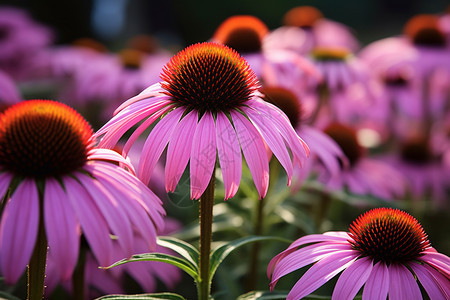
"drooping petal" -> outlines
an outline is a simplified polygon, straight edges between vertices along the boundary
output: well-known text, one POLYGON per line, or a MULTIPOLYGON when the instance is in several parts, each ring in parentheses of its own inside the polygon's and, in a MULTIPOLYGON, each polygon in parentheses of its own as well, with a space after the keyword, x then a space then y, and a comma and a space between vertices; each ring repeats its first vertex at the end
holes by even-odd
POLYGON ((154 168, 169 140, 174 130, 182 115, 184 108, 180 107, 167 114, 153 129, 147 138, 144 144, 139 162, 138 171, 138 178, 145 184, 149 183, 154 168))
POLYGON ((403 300, 418 299, 422 299, 421 291, 413 275, 406 267, 401 264, 394 263, 389 266, 389 279, 390 283, 389 286, 389 299, 394 300, 403 300))
POLYGON ((378 262, 373 266, 372 271, 364 287, 362 297, 363 300, 386 300, 388 294, 389 288, 389 284, 390 280, 388 267, 382 262, 378 262))
POLYGON ((412 261, 409 265, 429 296, 431 300, 446 299, 450 299, 450 279, 446 277, 436 270, 426 264, 421 265, 412 261))
POLYGON ((175 189, 186 167, 190 157, 193 138, 198 118, 198 111, 191 111, 178 123, 168 146, 165 170, 165 174, 166 192, 173 192, 175 189))
POLYGON ((298 280, 287 296, 287 300, 294 300, 299 299, 311 293, 324 284, 344 269, 350 266, 357 258, 357 254, 351 251, 345 251, 343 252, 339 252, 333 255, 328 256, 315 264, 298 280))
POLYGON ((80 244, 80 240, 81 230, 73 209, 70 203, 66 198, 68 198, 62 187, 56 179, 47 179, 45 184, 44 203, 44 216, 45 226, 49 249, 52 253, 52 257, 55 262, 55 265, 62 280, 66 280, 70 278, 77 262, 80 244))
POLYGON ((16 282, 23 273, 30 259, 35 246, 39 223, 39 200, 38 191, 35 182, 29 179, 25 179, 17 188, 7 203, 3 213, 0 225, 0 264, 2 273, 7 284, 12 284, 16 282))
POLYGON ((205 190, 209 183, 215 166, 216 158, 216 132, 214 120, 211 112, 206 112, 197 125, 193 138, 190 161, 190 171, 191 199, 199 199, 205 190))
POLYGON ((237 112, 232 111, 231 116, 233 121, 243 154, 251 173, 260 198, 265 197, 268 188, 269 176, 269 168, 267 154, 262 138, 260 134, 251 122, 247 120, 244 116, 237 112))
POLYGON ((238 189, 242 173, 242 159, 240 146, 235 130, 226 116, 222 112, 218 112, 216 120, 216 136, 218 156, 223 178, 225 190, 225 200, 234 196, 238 189))
POLYGON ((63 180, 68 198, 76 214, 85 237, 92 251, 101 266, 107 266, 112 263, 112 243, 108 226, 104 217, 91 197, 83 186, 76 180, 70 177, 65 177, 63 180))
POLYGON ((0 202, 2 201, 9 187, 12 177, 8 172, 6 172, 1 174, 0 175, 0 202))
POLYGON ((157 97, 163 98, 165 100, 169 99, 169 96, 166 96, 162 94, 161 93, 162 88, 160 83, 157 83, 150 86, 143 91, 137 95, 129 99, 123 103, 114 111, 114 115, 117 115, 121 111, 127 107, 134 103, 142 100, 146 98, 157 97))
POLYGON ((332 295, 332 299, 341 300, 347 299, 351 300, 354 299, 357 293, 367 280, 372 270, 373 264, 372 259, 367 257, 363 257, 358 259, 351 264, 340 276, 336 284, 332 295))
POLYGON ((424 251, 424 255, 421 257, 421 261, 422 260, 433 266, 444 274, 449 278, 450 278, 450 257, 447 256, 441 253, 436 252, 433 247, 432 249, 431 249, 424 251))
POLYGON ((94 148, 88 154, 88 160, 105 160, 119 163, 120 165, 124 166, 129 169, 132 173, 133 174, 135 174, 134 167, 129 160, 128 160, 124 157, 118 153, 112 150, 108 149, 94 148))
MULTIPOLYGON (((124 211, 120 207, 118 200, 115 196, 96 180, 94 180, 86 175, 82 174, 76 177, 84 187, 94 201, 104 217, 113 234, 117 236, 117 241, 122 248, 125 256, 132 256, 132 233, 130 221, 124 211)), ((89 166, 84 167, 90 172, 89 166)))
POLYGON ((264 116, 251 109, 242 109, 253 123, 254 123, 267 144, 285 170, 288 176, 288 184, 289 186, 291 181, 293 170, 292 162, 287 149, 283 138, 278 131, 270 126, 271 124, 267 122, 264 116))

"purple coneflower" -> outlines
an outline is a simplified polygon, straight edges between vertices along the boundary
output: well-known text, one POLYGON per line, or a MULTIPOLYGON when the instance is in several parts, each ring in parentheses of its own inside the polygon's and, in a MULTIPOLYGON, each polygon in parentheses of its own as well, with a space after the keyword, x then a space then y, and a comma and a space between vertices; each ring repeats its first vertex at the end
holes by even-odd
POLYGON ((342 150, 348 160, 348 164, 343 163, 340 176, 336 176, 330 179, 325 185, 332 190, 337 190, 346 188, 353 193, 363 195, 370 195, 389 200, 404 196, 406 189, 406 181, 402 174, 381 160, 369 157, 366 148, 362 146, 354 129, 340 123, 333 123, 324 129, 325 133, 335 140, 342 150))
POLYGON ((376 208, 365 213, 352 223, 348 232, 329 232, 302 237, 294 242, 285 250, 273 258, 268 266, 267 275, 271 279, 270 286, 272 291, 280 278, 311 263, 315 263, 296 283, 288 295, 287 300, 301 299, 317 289, 342 271, 337 282, 332 295, 332 299, 354 299, 360 289, 364 286, 362 293, 362 300, 385 300, 389 295, 389 299, 423 299, 418 281, 431 299, 450 299, 450 258, 443 254, 439 253, 432 247, 421 225, 414 217, 398 209, 384 208, 376 208))
POLYGON ((77 112, 63 104, 47 100, 33 100, 21 102, 12 106, 0 115, 0 189, 2 213, 0 227, 0 270, 8 284, 16 282, 25 270, 34 249, 39 247, 37 240, 48 240, 49 251, 56 263, 59 276, 63 280, 71 277, 79 255, 80 237, 83 235, 100 265, 110 265, 114 259, 113 241, 110 234, 115 235, 124 258, 133 255, 133 229, 145 238, 149 250, 154 250, 156 243, 156 230, 163 227, 163 210, 160 199, 132 174, 119 166, 123 165, 133 171, 133 167, 121 156, 112 150, 93 148, 95 141, 91 127, 77 112))
POLYGON ((225 199, 233 197, 237 191, 241 177, 242 160, 241 149, 249 168, 260 197, 264 197, 268 189, 269 168, 265 145, 269 147, 286 170, 289 179, 292 175, 293 165, 287 147, 291 150, 293 163, 302 163, 310 150, 295 132, 285 114, 279 109, 261 99, 257 77, 243 58, 235 51, 224 45, 213 43, 200 43, 188 47, 174 56, 164 68, 161 75, 162 81, 149 87, 140 94, 128 100, 117 109, 114 117, 97 132, 97 136, 103 136, 100 142, 101 147, 112 148, 126 132, 138 123, 143 122, 132 134, 124 146, 123 152, 127 153, 134 142, 147 128, 161 118, 149 135, 143 147, 138 169, 138 176, 144 183, 148 183, 154 168, 167 145, 167 156, 165 168, 166 190, 173 192, 187 165, 190 160, 190 175, 191 199, 198 199, 206 189, 214 170, 217 156, 221 168, 225 189, 225 199))
POLYGON ((224 44, 235 50, 245 58, 256 75, 264 84, 277 85, 281 83, 287 84, 286 81, 292 85, 302 85, 302 82, 311 81, 319 82, 321 79, 320 75, 311 63, 300 55, 291 51, 287 51, 283 49, 271 49, 264 47, 265 41, 269 31, 265 23, 257 17, 246 15, 235 15, 222 22, 215 32, 212 41, 224 44))

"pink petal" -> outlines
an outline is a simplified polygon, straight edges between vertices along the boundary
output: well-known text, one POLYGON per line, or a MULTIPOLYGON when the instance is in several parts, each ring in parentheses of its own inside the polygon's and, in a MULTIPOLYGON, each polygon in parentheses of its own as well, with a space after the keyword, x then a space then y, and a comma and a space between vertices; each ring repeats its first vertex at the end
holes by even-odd
POLYGON ((422 299, 421 291, 413 275, 406 267, 401 264, 391 264, 389 267, 389 279, 390 283, 389 288, 389 299, 394 300, 401 299, 399 300, 422 299))
MULTIPOLYGON (((3 199, 9 187, 12 177, 9 173, 5 172, 5 173, 0 174, 0 198, 1 199, 3 199)), ((0 203, 1 203, 1 201, 0 199, 0 203)))
POLYGON ((190 157, 193 138, 198 118, 198 111, 191 111, 178 123, 168 146, 165 170, 166 189, 169 193, 174 191, 186 167, 190 157))
MULTIPOLYGON (((327 243, 319 243, 302 248, 296 251, 289 254, 280 260, 273 270, 272 279, 270 284, 270 288, 273 289, 278 280, 282 277, 292 272, 305 266, 320 260, 324 259, 325 257, 334 255, 337 253, 343 253, 346 251, 354 252, 349 244, 327 243)), ((354 255, 357 255, 356 251, 354 255)))
POLYGON ((88 154, 88 160, 103 160, 115 162, 119 163, 122 166, 124 166, 134 174, 135 173, 133 165, 126 159, 123 156, 116 152, 112 150, 108 149, 94 148, 88 154))
POLYGON ((273 125, 267 122, 265 118, 262 114, 258 113, 254 110, 248 109, 243 109, 253 124, 255 124, 259 132, 263 137, 265 141, 271 150, 277 158, 285 170, 288 176, 288 185, 290 185, 293 169, 292 163, 283 138, 278 131, 274 128, 269 125, 273 125))
POLYGON ((81 231, 73 209, 67 200, 67 196, 59 182, 54 179, 47 179, 45 184, 44 207, 44 218, 47 237, 50 250, 57 269, 62 280, 66 280, 70 278, 77 262, 80 244, 80 239, 81 231))
POLYGON ((358 258, 353 251, 344 251, 341 253, 339 252, 333 255, 328 256, 315 264, 298 280, 287 296, 287 300, 292 300, 299 299, 311 293, 324 284, 340 272, 351 265, 358 258))
POLYGON ((138 176, 144 184, 148 184, 150 180, 153 170, 168 142, 172 134, 184 111, 184 108, 180 107, 172 111, 162 118, 152 130, 144 144, 139 162, 138 172, 138 176))
POLYGON ((200 120, 196 128, 193 138, 190 161, 191 199, 199 199, 205 190, 209 183, 215 167, 216 157, 216 137, 214 120, 212 115, 210 112, 206 112, 200 120))
POLYGON ((265 197, 268 188, 269 176, 269 168, 267 154, 261 135, 259 133, 251 122, 238 112, 231 111, 231 116, 233 121, 243 154, 252 175, 256 187, 261 198, 265 197))
POLYGON ((234 196, 238 189, 241 178, 242 168, 242 161, 240 145, 235 131, 227 117, 222 112, 218 112, 216 120, 216 137, 219 161, 223 177, 225 189, 225 200, 234 196))
POLYGON ((410 262, 409 265, 417 277, 429 296, 431 300, 446 299, 450 299, 450 280, 438 271, 431 267, 425 264, 423 265, 414 262, 410 262))
POLYGON ((39 223, 39 198, 35 181, 26 178, 17 188, 6 204, 2 217, 0 225, 0 262, 1 270, 7 284, 14 284, 21 276, 30 260, 36 241, 39 223))
POLYGON ((358 259, 351 264, 341 275, 338 280, 336 284, 332 295, 332 299, 340 300, 341 299, 347 299, 352 300, 356 295, 360 289, 368 279, 371 273, 373 265, 372 259, 367 257, 363 257, 358 259))
POLYGON ((363 290, 362 299, 365 300, 386 300, 388 294, 389 288, 390 277, 389 276, 389 271, 385 263, 379 262, 373 266, 372 271, 367 281, 363 290))
POLYGON ((85 237, 89 244, 91 249, 98 261, 103 266, 107 266, 112 263, 112 243, 108 226, 104 217, 92 199, 83 186, 76 180, 70 177, 63 178, 66 193, 79 221, 85 237))
POLYGON ((115 110, 114 115, 118 114, 119 112, 128 107, 132 104, 147 98, 154 97, 165 97, 160 93, 162 89, 160 83, 156 83, 156 84, 150 86, 139 94, 129 99, 123 103, 115 110))
POLYGON ((425 250, 424 252, 425 254, 421 257, 421 261, 422 260, 433 266, 449 278, 450 278, 450 258, 447 256, 443 254, 436 252, 433 247, 432 249, 425 250))
POLYGON ((122 248, 125 256, 132 256, 132 232, 130 222, 128 218, 118 202, 119 200, 99 182, 89 176, 83 174, 76 177, 77 178, 92 198, 104 217, 113 234, 117 236, 117 241, 122 248))

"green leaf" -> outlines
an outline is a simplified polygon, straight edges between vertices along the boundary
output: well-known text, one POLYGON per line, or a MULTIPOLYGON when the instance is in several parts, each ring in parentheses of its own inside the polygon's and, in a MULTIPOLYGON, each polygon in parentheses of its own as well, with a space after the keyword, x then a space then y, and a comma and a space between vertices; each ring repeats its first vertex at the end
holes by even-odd
POLYGON ((148 253, 144 254, 134 255, 129 259, 123 259, 103 269, 108 269, 116 266, 131 262, 144 261, 155 261, 167 263, 171 264, 178 267, 184 271, 192 277, 197 281, 198 279, 198 273, 196 267, 191 263, 185 259, 177 257, 163 253, 153 253, 148 253))
POLYGON ((210 281, 211 281, 218 267, 223 260, 233 251, 239 247, 250 243, 264 241, 280 241, 288 243, 293 242, 279 237, 253 236, 248 236, 233 241, 225 244, 212 251, 210 258, 210 281))
POLYGON ((148 294, 126 295, 108 295, 95 299, 98 300, 107 300, 111 299, 118 300, 124 299, 149 300, 157 300, 161 299, 170 300, 185 300, 185 298, 177 294, 171 293, 158 293, 154 294, 148 294))
POLYGON ((19 300, 21 299, 13 295, 6 293, 8 292, 0 291, 0 299, 13 300, 19 300))
POLYGON ((158 237, 157 243, 161 246, 165 247, 174 251, 179 254, 193 265, 195 270, 198 270, 199 260, 199 251, 194 247, 190 244, 182 240, 172 237, 158 237))
MULTIPOLYGON (((237 300, 284 300, 286 299, 289 292, 287 291, 283 292, 273 291, 275 292, 265 291, 251 291, 238 297, 237 300)), ((331 299, 331 297, 329 296, 324 296, 311 294, 301 299, 320 300, 331 299)))

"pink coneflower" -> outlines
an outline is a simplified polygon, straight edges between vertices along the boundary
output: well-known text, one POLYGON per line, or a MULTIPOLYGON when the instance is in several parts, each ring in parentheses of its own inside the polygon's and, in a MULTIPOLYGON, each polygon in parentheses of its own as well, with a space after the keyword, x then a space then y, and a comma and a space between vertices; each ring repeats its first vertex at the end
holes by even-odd
POLYGON ((264 84, 277 85, 287 81, 293 84, 300 85, 307 80, 320 81, 321 77, 312 64, 301 56, 291 51, 287 51, 283 49, 269 49, 264 47, 266 35, 270 32, 265 23, 257 17, 246 15, 235 15, 225 20, 215 31, 212 41, 224 44, 235 50, 245 58, 256 75, 264 84))
POLYGON ((190 160, 190 174, 191 198, 198 199, 206 189, 214 169, 217 156, 222 171, 225 188, 225 200, 234 196, 240 183, 242 163, 241 150, 250 170, 260 197, 264 197, 268 189, 269 169, 265 147, 266 143, 283 166, 290 178, 292 174, 293 165, 287 147, 291 150, 293 162, 300 163, 305 159, 309 151, 307 146, 295 132, 284 113, 274 106, 262 100, 258 90, 259 84, 256 76, 247 63, 237 52, 224 45, 213 43, 200 43, 188 47, 174 56, 164 68, 161 75, 162 81, 149 87, 140 94, 128 100, 116 110, 116 115, 96 133, 103 137, 100 142, 101 147, 112 148, 126 132, 139 122, 144 121, 132 134, 124 146, 123 152, 127 153, 134 142, 147 128, 161 118, 149 135, 143 147, 138 169, 138 176, 144 183, 148 183, 157 162, 167 145, 167 156, 165 168, 166 190, 173 192, 185 168, 190 160))
POLYGON ((295 94, 289 90, 281 87, 263 87, 261 91, 266 101, 272 103, 281 109, 288 117, 292 125, 296 131, 310 147, 310 158, 306 161, 302 168, 294 168, 294 190, 298 189, 302 182, 309 176, 318 176, 317 180, 321 182, 326 182, 331 178, 339 175, 341 171, 340 163, 347 164, 347 159, 338 145, 335 141, 322 131, 306 124, 304 118, 301 102, 295 94))
POLYGON ((77 262, 82 234, 90 246, 95 257, 100 265, 110 265, 114 258, 112 233, 116 238, 124 258, 132 255, 134 241, 132 231, 136 230, 146 239, 149 250, 156 247, 156 231, 163 226, 162 216, 164 212, 159 199, 132 174, 118 165, 122 165, 132 170, 133 168, 122 156, 111 150, 92 148, 95 142, 92 130, 89 125, 77 112, 63 104, 47 100, 33 100, 21 102, 11 107, 0 115, 0 194, 3 200, 0 228, 0 269, 8 284, 16 282, 28 264, 36 242, 39 228, 39 237, 48 240, 49 251, 56 263, 59 276, 63 279, 70 278, 77 262))
POLYGON ((351 192, 355 194, 370 195, 382 198, 386 200, 391 200, 403 196, 406 189, 406 183, 402 174, 384 162, 368 156, 367 149, 362 146, 358 139, 356 131, 351 127, 338 123, 332 123, 324 130, 330 137, 334 139, 341 148, 350 164, 342 164, 341 176, 336 176, 330 179, 325 185, 332 190, 338 190, 346 188, 351 192))
POLYGON ((273 258, 268 267, 267 274, 271 280, 270 287, 272 291, 280 278, 285 275, 312 263, 314 264, 296 283, 289 293, 287 300, 301 299, 317 289, 342 271, 337 282, 332 295, 332 299, 354 299, 360 289, 364 286, 362 293, 362 300, 385 300, 389 295, 389 299, 423 299, 418 281, 431 299, 448 299, 450 295, 450 258, 443 254, 439 253, 431 246, 426 234, 418 221, 410 215, 397 209, 385 208, 376 208, 365 213, 352 223, 348 232, 329 232, 302 237, 294 242, 285 250, 273 258))
POLYGON ((21 71, 25 67, 29 57, 33 55, 37 51, 50 44, 52 38, 52 34, 49 29, 42 25, 35 22, 25 11, 11 7, 2 7, 0 10, 0 69, 2 69, 15 78, 24 76, 21 71))
POLYGON ((21 98, 18 88, 17 88, 15 83, 11 77, 7 74, 1 71, 0 72, 0 112, 4 111, 9 106, 19 102, 21 98))
MULTIPOLYGON (((448 199, 447 191, 450 186, 450 168, 444 163, 445 149, 435 149, 441 145, 436 145, 422 136, 414 136, 404 140, 399 146, 399 150, 397 154, 389 154, 384 157, 384 160, 405 176, 408 183, 408 189, 411 195, 414 200, 425 199, 429 199, 438 207, 445 207, 449 204, 448 199)), ((449 145, 448 141, 442 146, 449 145)))
POLYGON ((351 29, 343 24, 325 18, 320 10, 311 6, 298 6, 289 10, 283 17, 283 25, 270 33, 267 38, 264 46, 273 49, 281 49, 290 50, 303 55, 308 55, 315 47, 328 47, 330 46, 344 48, 348 49, 353 52, 359 50, 359 43, 353 34, 351 29))

